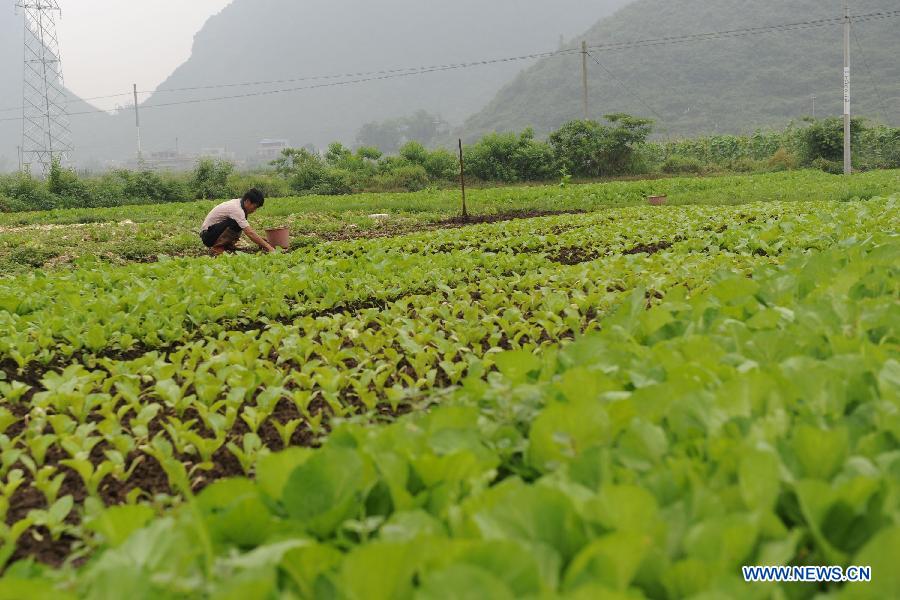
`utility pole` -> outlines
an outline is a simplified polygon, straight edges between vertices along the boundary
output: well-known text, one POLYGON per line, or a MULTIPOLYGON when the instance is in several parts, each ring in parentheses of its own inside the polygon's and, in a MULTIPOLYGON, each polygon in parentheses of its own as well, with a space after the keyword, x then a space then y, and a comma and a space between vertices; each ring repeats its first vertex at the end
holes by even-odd
POLYGON ((460 181, 462 197, 462 218, 467 221, 468 215, 466 203, 465 176, 465 167, 462 141, 460 137, 459 142, 459 150, 460 172, 460 181))
POLYGON ((852 172, 851 139, 850 90, 850 44, 851 24, 849 4, 848 0, 843 0, 844 10, 844 98, 844 174, 849 176, 852 172))
POLYGON ((816 101, 817 97, 814 93, 814 95, 812 95, 812 116, 815 121, 816 118, 816 101))
POLYGON ((23 161, 22 146, 17 144, 18 171, 20 174, 23 170, 23 161))
POLYGON ((133 87, 134 95, 134 104, 137 133, 137 159, 139 164, 143 163, 141 134, 140 125, 139 110, 138 99, 137 86, 135 83, 133 87))
POLYGON ((586 41, 582 41, 582 72, 583 94, 583 111, 585 120, 589 120, 588 91, 588 81, 587 62, 588 54, 586 41))

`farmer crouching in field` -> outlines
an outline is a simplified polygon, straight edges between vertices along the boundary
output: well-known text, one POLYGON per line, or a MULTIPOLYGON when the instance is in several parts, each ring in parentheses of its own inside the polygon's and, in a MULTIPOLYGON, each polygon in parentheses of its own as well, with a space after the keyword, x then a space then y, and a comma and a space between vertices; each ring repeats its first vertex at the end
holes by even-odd
POLYGON ((204 221, 202 225, 200 237, 212 256, 218 256, 225 252, 235 252, 236 244, 242 233, 246 233, 248 237, 266 252, 274 252, 274 248, 254 231, 246 218, 264 205, 265 199, 261 192, 255 189, 250 189, 242 198, 226 201, 213 208, 204 221))

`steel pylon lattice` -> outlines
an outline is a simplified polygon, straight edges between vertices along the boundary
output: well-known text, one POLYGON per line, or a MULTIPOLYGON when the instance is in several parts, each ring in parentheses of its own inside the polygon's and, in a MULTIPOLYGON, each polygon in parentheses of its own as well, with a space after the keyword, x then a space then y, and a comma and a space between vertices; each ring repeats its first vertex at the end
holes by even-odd
POLYGON ((57 0, 19 0, 16 5, 24 14, 23 122, 23 133, 22 144, 23 166, 27 168, 39 167, 42 174, 47 174, 54 159, 64 164, 73 150, 67 107, 68 98, 64 85, 56 23, 61 11, 57 0))

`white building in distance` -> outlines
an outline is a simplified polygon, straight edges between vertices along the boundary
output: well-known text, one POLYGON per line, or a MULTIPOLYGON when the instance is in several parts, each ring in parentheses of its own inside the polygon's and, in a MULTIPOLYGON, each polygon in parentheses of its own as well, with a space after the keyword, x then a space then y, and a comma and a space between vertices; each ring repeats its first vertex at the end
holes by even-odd
POLYGON ((263 139, 258 143, 257 152, 257 159, 261 162, 267 163, 280 157, 283 150, 290 147, 289 141, 285 139, 263 139))

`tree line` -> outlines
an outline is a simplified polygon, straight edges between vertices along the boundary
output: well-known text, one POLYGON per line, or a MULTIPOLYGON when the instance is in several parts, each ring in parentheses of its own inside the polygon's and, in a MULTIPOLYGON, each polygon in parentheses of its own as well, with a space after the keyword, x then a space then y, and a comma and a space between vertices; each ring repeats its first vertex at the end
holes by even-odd
MULTIPOLYGON (((541 141, 530 128, 518 133, 492 133, 465 147, 466 172, 474 182, 486 185, 583 180, 662 174, 710 174, 815 168, 838 174, 842 169, 843 124, 839 118, 807 120, 781 131, 757 132, 748 136, 719 135, 682 140, 650 141, 654 121, 621 113, 606 115, 603 121, 579 120, 566 123, 541 141)), ((237 197, 250 187, 256 187, 272 198, 299 195, 336 195, 363 192, 413 191, 454 185, 459 175, 459 156, 445 148, 429 148, 419 141, 404 141, 393 154, 370 144, 352 148, 333 142, 324 153, 291 147, 265 169, 239 173, 230 162, 203 159, 188 173, 118 170, 96 175, 80 175, 55 163, 45 180, 26 172, 0 177, 0 212, 164 203, 237 197)), ((851 124, 856 169, 900 168, 900 128, 870 125, 859 117, 851 124)), ((424 117, 416 120, 424 127, 424 117)))

